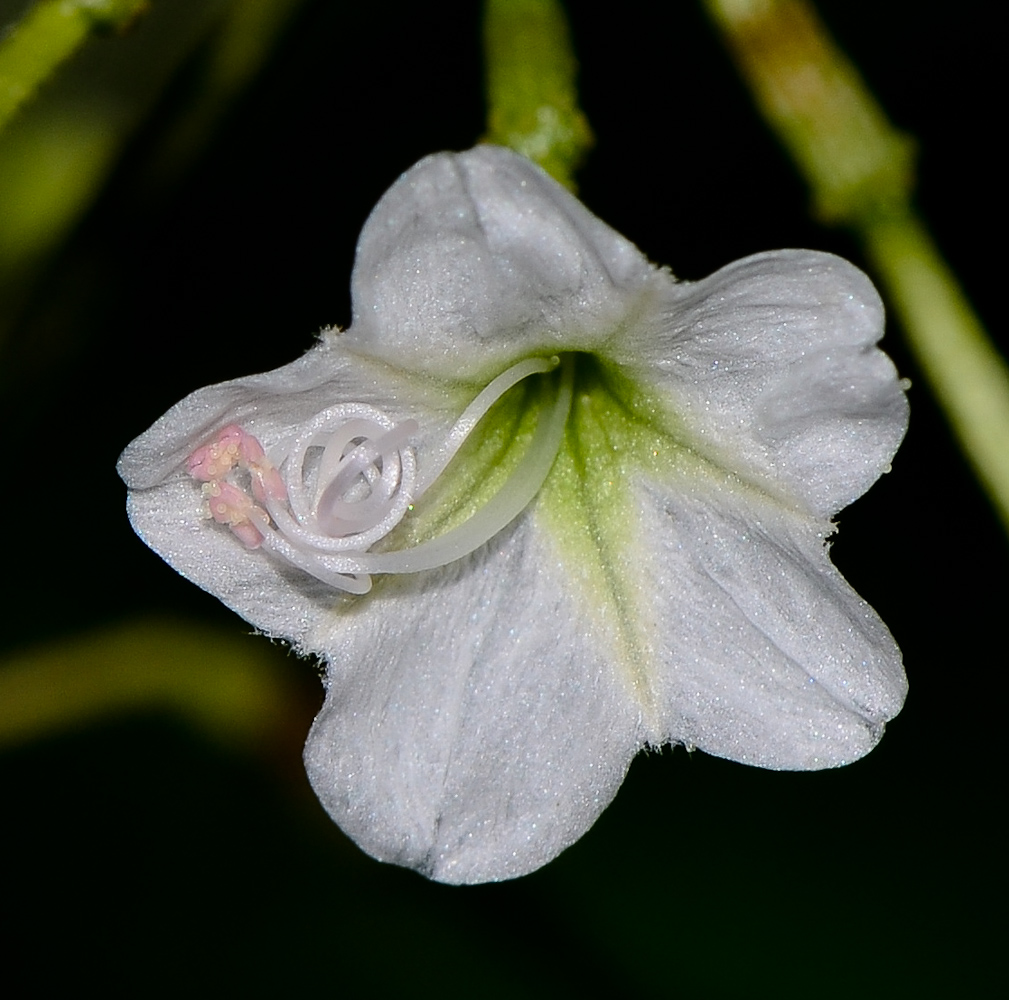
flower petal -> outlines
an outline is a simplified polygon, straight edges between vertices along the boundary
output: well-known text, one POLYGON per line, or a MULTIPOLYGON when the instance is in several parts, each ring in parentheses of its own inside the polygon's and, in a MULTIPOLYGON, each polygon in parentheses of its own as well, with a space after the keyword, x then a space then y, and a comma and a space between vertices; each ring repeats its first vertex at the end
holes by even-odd
POLYGON ((640 401, 613 394, 605 365, 594 374, 585 364, 573 412, 571 432, 533 511, 566 574, 565 582, 593 649, 603 652, 643 713, 649 743, 680 742, 748 763, 780 769, 812 769, 840 765, 863 755, 879 740, 884 723, 899 712, 906 689, 899 650, 883 624, 830 563, 825 541, 830 525, 719 468, 656 427, 640 401))
POLYGON ((625 321, 631 300, 662 277, 632 244, 603 223, 557 183, 523 157, 499 147, 481 146, 465 153, 430 155, 401 176, 375 207, 364 228, 358 246, 352 284, 354 319, 346 340, 357 350, 411 370, 458 378, 494 375, 528 353, 595 349, 625 321))
POLYGON ((737 761, 778 769, 815 769, 846 764, 870 751, 882 735, 884 723, 899 712, 907 690, 898 647, 874 611, 856 594, 830 562, 823 536, 816 523, 731 480, 720 483, 695 480, 692 484, 643 486, 641 532, 650 556, 639 563, 644 587, 654 595, 654 619, 662 623, 663 639, 655 644, 653 671, 667 737, 737 761))
POLYGON ((544 864, 581 836, 613 797, 635 752, 645 743, 640 711, 600 650, 594 648, 555 561, 528 516, 523 516, 496 540, 469 558, 439 571, 379 581, 370 597, 314 634, 311 644, 340 654, 331 661, 326 702, 309 736, 304 759, 314 788, 335 821, 369 854, 454 884, 515 878, 544 864))
POLYGON ((686 424, 691 445, 724 467, 821 517, 828 517, 861 495, 888 467, 907 427, 908 405, 890 359, 875 347, 883 332, 883 306, 867 276, 842 259, 825 253, 791 250, 759 254, 731 264, 701 282, 671 286, 657 315, 631 339, 614 344, 616 360, 635 370, 637 379, 654 382, 665 393, 677 418, 686 424))

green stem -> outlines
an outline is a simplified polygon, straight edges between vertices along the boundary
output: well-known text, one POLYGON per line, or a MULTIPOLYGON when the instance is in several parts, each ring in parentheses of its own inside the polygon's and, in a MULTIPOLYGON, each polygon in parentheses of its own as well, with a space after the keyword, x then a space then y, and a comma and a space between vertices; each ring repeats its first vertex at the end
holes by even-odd
POLYGON ((557 0, 486 0, 484 11, 484 40, 488 129, 483 141, 507 146, 528 157, 570 189, 575 190, 574 175, 594 141, 588 122, 577 101, 577 66, 563 9, 557 0))
POLYGON ((4 658, 0 663, 0 748, 10 747, 106 721, 110 718, 140 711, 166 711, 183 717, 215 739, 240 748, 261 742, 265 735, 283 730, 290 715, 301 712, 293 686, 286 676, 284 654, 250 637, 191 623, 149 621, 130 623, 45 644, 4 658))
POLYGON ((988 338, 953 274, 941 257, 923 223, 909 212, 905 218, 880 220, 866 225, 860 233, 867 253, 902 324, 909 334, 909 343, 920 366, 977 475, 1009 530, 1009 367, 988 338))
POLYGON ((0 44, 0 132, 17 111, 57 69, 65 61, 72 56, 93 30, 100 29, 122 30, 147 8, 149 0, 43 0, 33 6, 0 44))

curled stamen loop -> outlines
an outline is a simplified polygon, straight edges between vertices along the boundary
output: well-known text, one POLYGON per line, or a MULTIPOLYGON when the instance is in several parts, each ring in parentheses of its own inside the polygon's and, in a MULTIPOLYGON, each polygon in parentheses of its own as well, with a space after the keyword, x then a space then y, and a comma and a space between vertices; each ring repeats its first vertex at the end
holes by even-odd
POLYGON ((288 505, 268 501, 267 507, 279 530, 294 544, 319 552, 364 551, 391 531, 403 517, 412 501, 417 468, 413 449, 406 446, 408 438, 419 430, 416 420, 408 420, 398 424, 369 404, 345 403, 325 409, 300 427, 296 435, 270 448, 270 461, 281 470, 287 485, 288 505))
POLYGON ((390 533, 445 468, 496 401, 516 383, 533 374, 550 372, 560 363, 557 357, 525 359, 498 375, 475 397, 443 439, 425 455, 424 476, 418 478, 417 461, 410 439, 421 429, 415 419, 396 422, 368 403, 339 403, 321 411, 265 450, 257 439, 234 423, 191 454, 185 469, 202 484, 211 518, 227 526, 249 548, 256 548, 298 568, 336 589, 361 594, 371 589, 370 573, 409 573, 444 565, 472 552, 513 520, 533 499, 548 474, 560 444, 572 397, 572 362, 566 362, 554 405, 544 414, 510 481, 467 521, 438 538, 399 550, 371 554, 370 547, 390 533))

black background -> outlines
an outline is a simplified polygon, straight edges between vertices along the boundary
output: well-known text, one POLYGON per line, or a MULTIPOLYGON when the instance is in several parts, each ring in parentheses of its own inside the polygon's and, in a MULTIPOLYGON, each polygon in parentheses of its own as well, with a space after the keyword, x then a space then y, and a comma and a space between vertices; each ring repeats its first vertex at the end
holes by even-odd
MULTIPOLYGON (((312 666, 287 659, 304 699, 289 743, 252 758, 221 750, 171 714, 135 716, 8 751, 1 758, 5 979, 20 979, 18 995, 52 995, 91 984, 128 995, 386 995, 407 990, 446 996, 736 996, 967 995, 995 982, 995 905, 1004 893, 996 824, 1005 665, 1007 539, 959 454, 895 326, 884 344, 912 385, 912 427, 890 474, 841 516, 834 561, 888 624, 904 650, 911 691, 906 707, 869 758, 835 773, 775 775, 680 750, 638 758, 618 799, 586 837, 545 869, 511 884, 449 889, 365 859, 323 815, 300 772, 298 742, 322 696, 312 666)), ((321 326, 350 321, 348 284, 356 235, 374 202, 399 173, 429 151, 467 148, 483 131, 478 4, 466 2, 344 4, 325 0, 304 5, 270 62, 223 121, 199 160, 167 186, 148 182, 159 138, 193 94, 201 53, 196 51, 130 144, 109 185, 39 284, 5 351, 3 420, 7 435, 5 647, 10 649, 155 612, 247 631, 246 625, 163 565, 130 532, 114 467, 119 450, 179 398, 201 385, 279 366, 305 350, 321 326)), ((831 250, 864 265, 854 240, 809 220, 807 192, 753 109, 698 4, 625 1, 617 5, 570 4, 585 106, 598 143, 580 177, 581 197, 593 211, 683 278, 698 278, 745 254, 789 245, 831 250)), ((992 4, 828 2, 819 8, 898 126, 920 142, 918 205, 989 329, 1007 347, 997 303, 1003 162, 996 156, 996 61, 1003 56, 992 4)))

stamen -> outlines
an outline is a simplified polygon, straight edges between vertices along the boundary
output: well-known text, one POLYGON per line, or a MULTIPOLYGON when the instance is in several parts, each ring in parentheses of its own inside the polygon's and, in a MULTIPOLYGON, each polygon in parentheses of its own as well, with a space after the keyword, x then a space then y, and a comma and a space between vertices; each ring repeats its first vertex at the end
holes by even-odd
POLYGON ((207 500, 208 514, 217 522, 228 526, 248 548, 258 548, 263 540, 263 534, 252 521, 256 520, 265 525, 266 518, 265 513, 256 508, 251 498, 232 484, 216 480, 212 480, 204 484, 201 492, 207 500))
POLYGON ((535 497, 551 468, 562 439, 572 397, 573 365, 566 362, 556 402, 551 411, 538 425, 528 448, 503 488, 462 525, 433 540, 399 551, 372 554, 368 549, 388 534, 439 476, 495 402, 521 379, 556 368, 560 359, 527 359, 498 376, 468 405, 439 448, 426 457, 424 475, 418 479, 414 452, 407 442, 420 428, 414 419, 396 424, 374 407, 358 403, 337 404, 317 414, 287 438, 271 446, 268 456, 258 439, 235 424, 223 428, 212 441, 195 450, 185 464, 189 474, 202 483, 210 517, 228 526, 248 548, 260 548, 339 590, 361 594, 370 590, 372 573, 409 573, 444 565, 473 552, 509 524, 535 497))
POLYGON ((404 516, 412 499, 416 468, 413 450, 402 445, 419 427, 412 419, 397 425, 374 407, 350 402, 326 409, 304 424, 297 435, 271 448, 270 459, 284 472, 289 500, 285 505, 269 498, 266 506, 281 532, 298 546, 321 552, 364 551, 391 531, 404 516))

